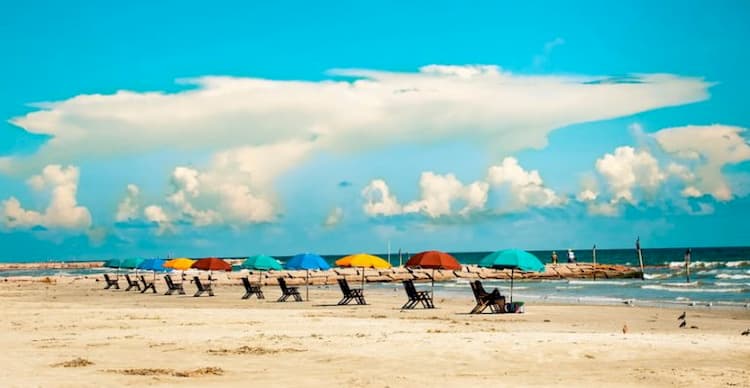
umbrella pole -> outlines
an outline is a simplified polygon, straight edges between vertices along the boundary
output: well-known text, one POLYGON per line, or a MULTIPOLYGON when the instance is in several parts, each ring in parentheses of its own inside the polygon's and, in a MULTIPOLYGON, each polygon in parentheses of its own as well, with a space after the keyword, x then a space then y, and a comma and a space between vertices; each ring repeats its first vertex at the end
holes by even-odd
POLYGON ((432 269, 431 293, 431 301, 433 304, 434 306, 434 282, 435 268, 432 269))
POLYGON ((306 270, 306 301, 309 301, 309 270, 310 269, 306 270))
POLYGON ((514 273, 514 268, 512 268, 511 277, 511 282, 510 299, 510 303, 513 303, 513 291, 514 273))
POLYGON ((365 269, 366 268, 362 267, 362 291, 364 291, 365 277, 365 269))

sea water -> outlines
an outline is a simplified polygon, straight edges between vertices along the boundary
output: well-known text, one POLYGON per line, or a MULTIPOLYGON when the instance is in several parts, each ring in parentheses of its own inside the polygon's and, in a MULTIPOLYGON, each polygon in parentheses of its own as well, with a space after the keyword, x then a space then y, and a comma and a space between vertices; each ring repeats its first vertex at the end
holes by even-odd
MULTIPOLYGON (((713 248, 693 248, 690 269, 690 282, 687 282, 684 261, 685 248, 643 249, 645 279, 587 279, 524 281, 514 281, 513 298, 517 300, 557 303, 610 304, 699 306, 721 308, 750 308, 750 247, 717 247, 713 248)), ((638 258, 634 249, 600 249, 596 252, 598 264, 619 264, 638 267, 638 258)), ((22 270, 0 271, 0 277, 14 276, 97 275, 112 270, 103 268, 72 270, 22 270)), ((435 283, 436 297, 471 297, 471 290, 466 279, 435 283)), ((490 252, 451 252, 462 264, 476 264, 490 252)), ((506 280, 493 280, 487 279, 483 281, 485 288, 498 287, 504 295, 510 295, 510 282, 506 280)), ((592 262, 592 250, 577 250, 575 252, 578 262, 592 262)), ((408 261, 408 254, 390 254, 390 263, 397 265, 408 261)), ((552 250, 544 251, 530 251, 545 263, 549 263, 552 250)), ((566 263, 567 249, 556 250, 559 263, 566 263)), ((332 264, 343 255, 325 255, 325 259, 332 264)), ((377 284, 372 287, 394 288, 395 284, 377 284)), ((288 260, 289 256, 277 256, 282 263, 288 260)), ((388 254, 380 254, 384 259, 388 254)))

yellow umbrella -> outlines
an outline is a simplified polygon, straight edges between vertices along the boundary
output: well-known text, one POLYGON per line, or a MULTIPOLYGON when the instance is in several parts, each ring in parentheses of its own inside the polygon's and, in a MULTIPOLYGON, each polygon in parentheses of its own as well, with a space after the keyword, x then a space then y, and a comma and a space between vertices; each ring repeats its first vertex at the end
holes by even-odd
POLYGON ((172 268, 178 270, 185 270, 190 269, 192 265, 195 261, 187 258, 177 258, 168 261, 164 263, 164 267, 172 268))
POLYGON ((364 268, 373 268, 384 269, 391 268, 391 264, 379 257, 363 253, 355 254, 340 259, 335 262, 336 265, 342 267, 362 267, 362 287, 364 290, 364 280, 365 274, 364 268))

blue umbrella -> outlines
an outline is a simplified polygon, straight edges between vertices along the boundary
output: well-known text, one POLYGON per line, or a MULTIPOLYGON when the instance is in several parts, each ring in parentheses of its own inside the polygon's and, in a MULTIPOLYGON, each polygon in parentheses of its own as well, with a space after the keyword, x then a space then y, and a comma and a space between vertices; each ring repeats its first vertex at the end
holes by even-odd
POLYGON ((160 259, 146 259, 137 265, 137 269, 147 270, 152 271, 167 271, 171 269, 164 267, 164 260, 160 259))
POLYGON ((149 271, 153 271, 153 277, 155 281, 157 271, 167 271, 172 269, 170 268, 164 267, 165 260, 159 259, 145 259, 138 264, 136 268, 149 271))
POLYGON ((512 304, 512 296, 514 272, 516 269, 527 272, 541 272, 545 271, 545 266, 537 257, 530 253, 519 249, 507 249, 509 250, 497 251, 492 253, 484 257, 479 263, 480 267, 500 269, 511 269, 511 280, 510 301, 512 304))
POLYGON ((306 278, 306 300, 309 300, 309 270, 325 270, 330 269, 330 265, 319 255, 312 253, 302 253, 294 256, 284 265, 288 269, 298 270, 303 269, 307 271, 306 278))

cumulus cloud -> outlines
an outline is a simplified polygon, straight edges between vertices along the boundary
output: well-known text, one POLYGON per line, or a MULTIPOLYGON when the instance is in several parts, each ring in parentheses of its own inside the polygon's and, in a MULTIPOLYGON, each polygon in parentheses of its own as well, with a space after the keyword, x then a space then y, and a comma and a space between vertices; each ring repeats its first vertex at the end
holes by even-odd
POLYGON ((11 197, 2 202, 1 214, 6 227, 16 229, 30 229, 39 227, 48 229, 86 230, 92 225, 91 216, 87 208, 79 205, 76 198, 79 178, 79 169, 74 166, 48 165, 43 169, 41 174, 31 177, 27 182, 32 189, 39 191, 49 190, 51 192, 49 206, 42 212, 24 209, 18 198, 11 197))
POLYGON ((380 179, 374 180, 361 192, 365 199, 364 212, 371 216, 381 215, 386 216, 402 214, 419 214, 432 218, 447 216, 466 216, 486 210, 489 194, 493 188, 508 187, 510 194, 509 203, 504 204, 503 209, 495 209, 494 213, 517 211, 531 207, 549 207, 562 205, 566 200, 544 185, 538 171, 526 171, 519 165, 517 159, 508 157, 500 165, 489 167, 486 180, 464 184, 453 174, 442 175, 431 172, 423 172, 420 177, 420 198, 402 205, 390 191, 388 184, 380 179))
POLYGON ((488 182, 494 186, 508 186, 511 194, 509 205, 511 209, 523 209, 529 207, 542 207, 559 206, 565 202, 565 198, 559 196, 552 190, 544 186, 543 180, 537 170, 527 171, 520 166, 517 159, 512 157, 506 157, 500 164, 489 168, 487 178, 488 182))
POLYGON ((16 125, 32 133, 50 135, 51 139, 34 155, 2 161, 5 169, 39 165, 51 160, 58 162, 75 161, 81 158, 114 158, 126 154, 154 152, 164 149, 219 151, 244 145, 253 147, 315 140, 314 146, 319 149, 347 150, 385 145, 471 138, 492 146, 494 152, 507 153, 526 148, 545 146, 548 132, 571 124, 614 118, 648 110, 704 100, 710 84, 701 79, 662 74, 633 75, 624 82, 611 77, 589 76, 533 76, 508 73, 495 66, 470 65, 466 66, 428 65, 415 72, 392 72, 352 69, 331 71, 331 75, 355 77, 354 81, 329 80, 317 81, 285 81, 253 78, 203 77, 180 81, 193 88, 173 93, 120 91, 113 94, 78 95, 67 100, 34 104, 37 110, 11 120, 16 125))
POLYGON ((362 191, 361 193, 365 201, 363 209, 366 214, 372 216, 390 216, 400 214, 402 213, 402 207, 395 196, 390 193, 390 189, 387 183, 381 179, 375 179, 368 184, 362 191))
POLYGON ((324 222, 324 226, 327 227, 333 227, 337 225, 342 221, 343 217, 343 209, 339 207, 335 207, 328 215, 325 220, 324 222))
POLYGON ((140 192, 139 187, 133 184, 128 184, 126 194, 125 196, 118 205, 115 220, 118 222, 123 222, 132 221, 138 219, 138 199, 140 192))
POLYGON ((157 233, 159 236, 167 232, 171 232, 175 230, 172 224, 170 219, 167 215, 165 211, 159 206, 153 205, 149 205, 144 210, 144 216, 147 221, 155 224, 158 226, 157 233))
POLYGON ((750 146, 742 134, 746 132, 745 128, 721 125, 711 125, 709 126, 687 126, 662 129, 652 135, 663 150, 675 158, 681 159, 683 163, 689 164, 692 168, 684 167, 672 167, 673 172, 682 179, 688 186, 683 192, 684 196, 693 197, 709 194, 719 201, 727 201, 733 198, 733 194, 726 175, 722 171, 724 166, 738 163, 750 160, 750 146))
POLYGON ((612 154, 606 154, 596 161, 596 169, 604 178, 612 194, 612 201, 624 200, 631 203, 635 203, 633 191, 639 188, 650 194, 655 193, 666 178, 659 165, 657 159, 646 150, 636 150, 631 146, 618 147, 612 154))
POLYGON ((421 199, 406 204, 403 208, 403 213, 422 213, 432 218, 453 214, 453 204, 460 201, 465 204, 457 213, 463 215, 475 210, 482 210, 486 202, 489 185, 485 182, 475 182, 464 186, 453 174, 441 175, 430 172, 422 172, 420 179, 421 199))

